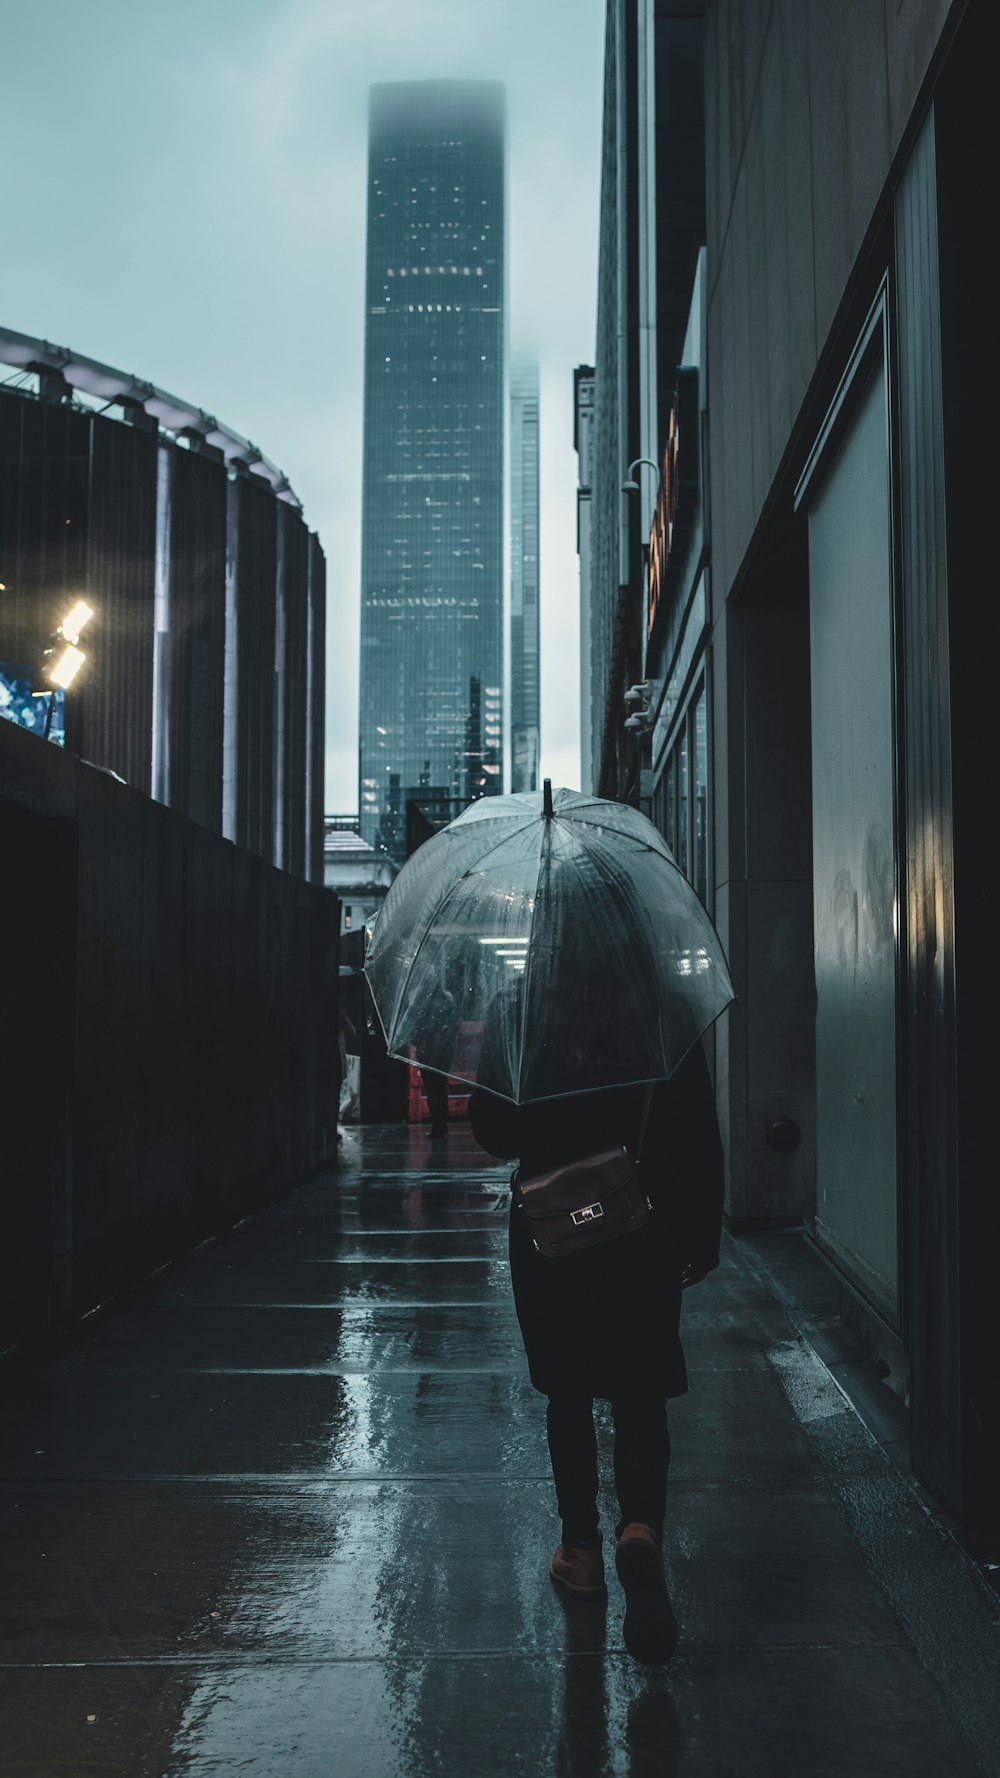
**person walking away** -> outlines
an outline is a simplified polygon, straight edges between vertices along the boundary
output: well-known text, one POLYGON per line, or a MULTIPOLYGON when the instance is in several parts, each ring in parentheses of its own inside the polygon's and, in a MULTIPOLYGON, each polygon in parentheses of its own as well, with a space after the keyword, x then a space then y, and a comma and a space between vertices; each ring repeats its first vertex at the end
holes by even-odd
MULTIPOLYGON (((358 1114, 357 1094, 349 1085, 350 1066, 347 1046, 356 1038, 356 1029, 345 1008, 341 1004, 338 1019, 338 1060, 339 1072, 338 1095, 338 1125, 343 1122, 356 1122, 358 1114)), ((338 1143, 342 1138, 342 1131, 338 1128, 338 1143)))
MULTIPOLYGON (((670 1453, 666 1401, 687 1391, 687 1375, 679 1330, 682 1292, 718 1266, 723 1204, 723 1157, 712 1084, 702 1044, 696 1041, 672 1076, 651 1088, 639 1173, 651 1209, 642 1228, 582 1251, 551 1258, 536 1250, 525 1216, 511 1203, 509 1253, 514 1300, 533 1387, 546 1398, 547 1435, 562 1534, 549 1568, 553 1580, 573 1595, 600 1595, 605 1591, 602 1539, 597 1502, 599 1479, 593 1401, 608 1400, 614 1425, 613 1470, 620 1515, 616 1527, 615 1566, 625 1594, 624 1641, 638 1660, 659 1664, 671 1658, 679 1634, 666 1583, 662 1547, 670 1453)), ((635 1154, 647 1098, 645 1085, 609 1085, 596 1090, 517 1105, 479 1088, 470 1096, 469 1115, 473 1136, 490 1155, 519 1161, 523 1178, 622 1144, 635 1154)), ((601 1008, 588 1003, 585 985, 553 1012, 551 1041, 571 1085, 574 1066, 601 1046, 601 1008)))
MULTIPOLYGON (((456 1018, 455 996, 447 982, 439 978, 422 1009, 421 1022, 414 1035, 414 1043, 419 1056, 423 1038, 428 1035, 434 1041, 440 1039, 440 1034, 450 1032, 454 1029, 456 1018)), ((431 1120, 429 1134, 431 1140, 447 1136, 448 1118, 448 1082, 445 1074, 421 1065, 419 1070, 431 1120)))
POLYGON ((420 1074, 431 1120, 430 1133, 431 1139, 446 1136, 448 1120, 448 1083, 445 1077, 426 1068, 420 1068, 420 1074))

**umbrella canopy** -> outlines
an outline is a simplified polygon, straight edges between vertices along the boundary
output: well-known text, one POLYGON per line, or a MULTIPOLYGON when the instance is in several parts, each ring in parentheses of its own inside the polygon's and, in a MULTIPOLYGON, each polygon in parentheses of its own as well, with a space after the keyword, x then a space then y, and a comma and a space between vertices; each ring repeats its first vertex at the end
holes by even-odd
POLYGON ((390 1053, 455 1078, 465 1078, 518 1104, 599 1087, 666 1078, 735 995, 721 943, 700 900, 652 823, 628 805, 549 786, 543 792, 481 798, 412 855, 391 887, 374 927, 364 968, 390 1053))

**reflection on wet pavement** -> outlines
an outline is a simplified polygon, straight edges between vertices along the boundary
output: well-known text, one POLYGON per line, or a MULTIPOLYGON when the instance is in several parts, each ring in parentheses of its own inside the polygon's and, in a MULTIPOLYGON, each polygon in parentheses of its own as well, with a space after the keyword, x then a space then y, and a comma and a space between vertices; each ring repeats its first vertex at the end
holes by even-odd
MULTIPOLYGON (((643 1670, 623 1652, 617 1582, 599 1605, 559 1594, 546 1573, 557 1531, 540 1402, 527 1381, 505 1261, 506 1178, 457 1126, 444 1149, 410 1128, 350 1132, 340 1167, 150 1282, 131 1304, 94 1322, 46 1368, 8 1375, 3 1412, 4 1584, 0 1615, 0 1771, 133 1778, 250 1774, 252 1778, 434 1778, 462 1774, 634 1778, 767 1773, 768 1778, 969 1778, 981 1768, 948 1716, 844 1512, 844 1492, 901 1482, 796 1334, 767 1281, 729 1241, 724 1266, 686 1304, 685 1339, 693 1388, 671 1411, 674 1447, 667 1553, 683 1641, 668 1671, 643 1670)), ((617 1515, 610 1491, 602 1502, 607 1537, 617 1515)), ((915 1530, 910 1559, 934 1564, 915 1530)))

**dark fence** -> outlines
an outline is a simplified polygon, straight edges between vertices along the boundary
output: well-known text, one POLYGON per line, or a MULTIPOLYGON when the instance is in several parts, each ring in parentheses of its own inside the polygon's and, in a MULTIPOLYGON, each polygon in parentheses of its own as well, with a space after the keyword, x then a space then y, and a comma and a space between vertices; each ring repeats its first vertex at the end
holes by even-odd
POLYGON ((0 1062, 0 1174, 3 1205, 0 1241, 0 1348, 73 1320, 149 1271, 280 1195, 336 1151, 338 902, 329 892, 290 876, 50 744, 0 720, 0 879, 3 885, 3 1008, 0 1062))

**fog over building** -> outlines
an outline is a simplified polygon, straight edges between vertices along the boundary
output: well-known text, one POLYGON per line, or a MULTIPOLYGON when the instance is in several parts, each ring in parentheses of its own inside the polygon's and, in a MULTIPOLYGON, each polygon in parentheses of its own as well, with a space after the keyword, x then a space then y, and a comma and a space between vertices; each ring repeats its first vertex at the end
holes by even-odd
POLYGON ((510 507, 511 543, 510 675, 511 791, 530 791, 538 788, 540 733, 539 694, 539 398, 538 366, 532 357, 516 356, 512 361, 510 384, 510 507))
POLYGON ((445 80, 375 85, 370 92, 366 300, 359 757, 360 832, 399 859, 405 855, 407 800, 464 802, 503 789, 503 665, 505 286, 505 99, 500 83, 445 80))

